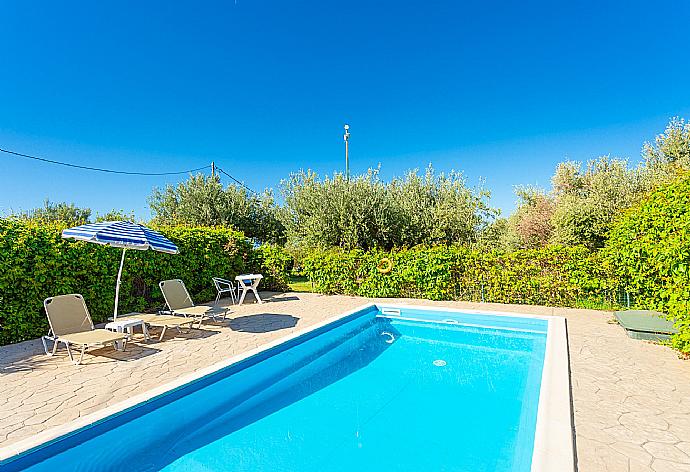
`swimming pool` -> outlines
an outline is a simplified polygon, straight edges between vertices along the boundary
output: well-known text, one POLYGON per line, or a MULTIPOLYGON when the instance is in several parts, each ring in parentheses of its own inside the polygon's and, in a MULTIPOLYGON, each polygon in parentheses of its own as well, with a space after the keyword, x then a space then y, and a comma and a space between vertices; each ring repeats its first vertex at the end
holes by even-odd
POLYGON ((246 356, 197 374, 195 378, 154 392, 146 400, 122 406, 117 413, 85 419, 72 425, 70 433, 53 432, 53 439, 33 447, 20 446, 0 463, 2 470, 151 470, 314 471, 383 470, 509 471, 552 470, 549 464, 558 464, 558 470, 572 470, 572 437, 569 396, 564 414, 562 369, 568 366, 556 357, 564 352, 559 333, 563 319, 400 306, 368 305, 246 356))

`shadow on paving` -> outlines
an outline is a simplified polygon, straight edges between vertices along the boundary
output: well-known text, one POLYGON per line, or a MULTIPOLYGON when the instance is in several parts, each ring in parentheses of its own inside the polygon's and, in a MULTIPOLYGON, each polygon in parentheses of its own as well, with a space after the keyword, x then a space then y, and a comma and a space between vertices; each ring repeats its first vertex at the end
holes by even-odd
POLYGON ((247 315, 233 318, 228 326, 235 331, 251 333, 265 333, 295 327, 300 319, 291 315, 284 314, 262 313, 264 314, 247 315))
MULTIPOLYGON (((0 347, 0 375, 34 370, 46 366, 62 366, 65 362, 70 363, 65 345, 61 343, 54 357, 46 355, 40 340, 36 339, 12 345, 0 347)), ((150 356, 162 351, 154 346, 158 343, 159 328, 150 328, 151 340, 147 343, 139 334, 133 341, 129 341, 124 352, 115 350, 110 346, 87 349, 84 355, 83 365, 91 365, 109 363, 115 361, 132 361, 150 356)), ((230 319, 224 322, 218 323, 203 323, 201 329, 194 328, 178 332, 174 329, 168 329, 162 342, 189 341, 206 339, 221 332, 210 328, 230 325, 230 319)), ((79 348, 72 346, 72 353, 76 360, 79 356, 79 348)), ((52 349, 51 342, 48 347, 52 349)))
MULTIPOLYGON (((67 363, 71 364, 66 348, 61 344, 54 356, 46 355, 39 341, 33 343, 32 349, 24 351, 24 356, 13 356, 7 359, 0 360, 0 375, 37 369, 44 366, 59 367, 67 363)), ((125 352, 115 350, 111 346, 87 349, 81 365, 92 365, 108 363, 115 361, 134 361, 160 352, 160 350, 142 343, 136 343, 129 342, 125 352)), ((79 358, 79 348, 72 346, 72 353, 75 359, 79 358)))
MULTIPOLYGON (((300 301, 299 297, 293 294, 289 295, 285 292, 260 291, 260 296, 263 302, 268 303, 275 303, 287 301, 300 301)), ((243 305, 254 305, 258 303, 253 293, 250 290, 246 295, 243 305)), ((220 303, 229 308, 233 308, 233 305, 228 298, 225 298, 226 303, 230 303, 227 305, 220 303)), ((210 302, 205 305, 213 306, 213 302, 210 302)))
MULTIPOLYGON (((201 340, 221 333, 219 331, 208 328, 230 326, 231 322, 229 319, 222 322, 211 322, 209 321, 202 323, 201 329, 195 328, 188 329, 184 328, 179 332, 175 329, 168 329, 162 341, 159 342, 173 342, 176 340, 201 340)), ((160 328, 149 329, 152 339, 151 343, 156 343, 160 334, 160 328)))
POLYGON ((288 301, 299 301, 300 299, 299 297, 295 296, 273 296, 269 298, 264 300, 264 302, 276 303, 288 301))
POLYGON ((5 346, 0 346, 0 375, 35 370, 47 364, 63 363, 62 354, 67 359, 67 354, 64 348, 53 357, 46 355, 40 341, 38 339, 5 346))
MULTIPOLYGON (((122 361, 131 361, 150 356, 162 351, 149 346, 143 341, 139 343, 135 342, 127 342, 126 352, 115 350, 110 347, 106 347, 95 349, 87 350, 84 356, 83 364, 99 364, 109 362, 113 360, 122 361)), ((77 358, 78 354, 73 348, 73 355, 77 358)))

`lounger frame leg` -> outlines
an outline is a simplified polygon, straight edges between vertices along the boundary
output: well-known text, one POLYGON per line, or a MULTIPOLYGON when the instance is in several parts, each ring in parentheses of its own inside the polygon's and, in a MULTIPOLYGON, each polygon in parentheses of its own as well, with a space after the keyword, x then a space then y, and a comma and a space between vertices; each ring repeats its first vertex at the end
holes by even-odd
POLYGON ((70 344, 67 342, 65 342, 63 341, 67 350, 68 354, 69 357, 72 362, 74 362, 74 358, 72 353, 71 351, 70 344))
POLYGON ((80 365, 83 360, 83 355, 84 357, 85 350, 87 346, 86 345, 82 345, 82 346, 79 359, 75 364, 78 365, 80 365))
POLYGON ((76 362, 74 359, 74 357, 71 351, 70 344, 69 342, 66 342, 62 341, 65 343, 70 360, 76 365, 80 365, 83 360, 83 358, 87 345, 82 345, 79 358, 76 362))
POLYGON ((50 336, 42 336, 41 340, 45 351, 46 355, 50 356, 54 356, 56 352, 58 345, 58 341, 54 338, 50 336), (49 340, 53 342, 53 346, 52 351, 49 351, 48 349, 46 340, 49 340))

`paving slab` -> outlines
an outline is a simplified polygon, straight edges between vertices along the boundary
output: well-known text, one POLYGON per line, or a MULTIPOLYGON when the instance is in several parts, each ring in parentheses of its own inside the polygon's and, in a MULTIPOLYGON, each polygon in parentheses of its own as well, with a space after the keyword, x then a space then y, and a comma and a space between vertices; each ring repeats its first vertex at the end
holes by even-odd
POLYGON ((0 447, 6 446, 44 430, 67 422, 294 332, 363 304, 376 301, 520 313, 563 316, 567 318, 578 471, 651 471, 656 472, 690 470, 690 361, 682 361, 670 348, 628 338, 620 326, 610 323, 612 312, 531 306, 400 299, 391 300, 303 293, 262 293, 267 303, 232 307, 234 312, 226 322, 205 324, 202 329, 180 333, 170 330, 163 342, 144 343, 141 338, 129 344, 125 353, 106 348, 90 351, 81 366, 72 365, 63 349, 54 357, 45 356, 39 339, 0 348, 0 447))

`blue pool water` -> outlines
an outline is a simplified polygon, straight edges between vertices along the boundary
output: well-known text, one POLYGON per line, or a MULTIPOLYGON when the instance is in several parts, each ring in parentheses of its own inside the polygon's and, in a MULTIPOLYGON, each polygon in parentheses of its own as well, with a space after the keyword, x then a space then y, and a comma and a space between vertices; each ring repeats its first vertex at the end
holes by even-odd
POLYGON ((405 309, 398 315, 385 316, 374 306, 264 352, 178 390, 4 464, 5 469, 54 470, 279 471, 526 471, 530 470, 547 328, 545 320, 405 309))

